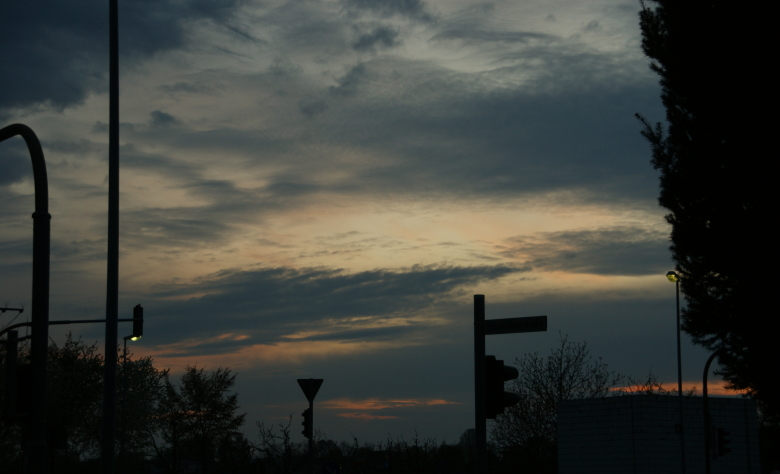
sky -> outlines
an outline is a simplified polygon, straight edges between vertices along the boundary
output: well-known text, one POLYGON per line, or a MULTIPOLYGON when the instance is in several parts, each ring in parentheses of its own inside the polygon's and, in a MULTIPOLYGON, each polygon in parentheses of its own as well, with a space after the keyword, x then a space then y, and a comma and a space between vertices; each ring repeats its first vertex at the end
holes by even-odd
MULTIPOLYGON (((256 421, 278 425, 293 415, 292 438, 300 442, 300 414, 308 404, 295 379, 324 378, 315 402, 315 427, 332 440, 370 442, 415 435, 453 443, 473 424, 473 294, 485 294, 487 319, 548 315, 548 332, 488 336, 486 352, 510 363, 528 353, 548 354, 563 338, 584 343, 613 370, 641 379, 651 372, 676 387, 675 287, 664 276, 673 266, 668 248, 670 228, 657 201, 658 181, 636 112, 655 122, 665 120, 658 82, 641 51, 637 0, 311 0, 283 1, 126 0, 120 2, 120 317, 130 317, 136 303, 145 308, 145 335, 130 349, 179 375, 186 366, 233 369, 249 440, 257 439, 256 421)), ((108 143, 108 1, 11 2, 0 18, 0 127, 17 122, 30 126, 41 140, 48 170, 51 222, 51 320, 105 317, 108 143)), ((33 192, 32 168, 21 138, 0 142, 0 304, 30 308, 33 192)), ((698 385, 708 354, 683 334, 683 376, 687 386, 698 385)), ((102 346, 102 325, 52 326, 52 340, 62 342, 68 330, 102 346)), ((7 312, 0 317, 2 327, 13 317, 7 312)))

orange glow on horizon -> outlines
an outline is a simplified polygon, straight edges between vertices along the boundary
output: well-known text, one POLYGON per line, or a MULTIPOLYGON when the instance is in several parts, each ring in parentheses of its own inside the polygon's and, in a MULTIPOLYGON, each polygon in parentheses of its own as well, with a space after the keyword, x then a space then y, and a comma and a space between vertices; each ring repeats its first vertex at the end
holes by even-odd
POLYGON ((386 400, 374 398, 364 400, 336 399, 321 402, 320 406, 327 409, 340 410, 381 410, 391 408, 405 408, 425 406, 431 406, 455 404, 459 404, 459 402, 449 401, 441 399, 390 399, 386 400))
POLYGON ((320 403, 320 407, 331 410, 351 410, 335 414, 336 416, 366 421, 377 420, 396 419, 401 417, 396 415, 381 415, 369 412, 390 409, 405 409, 435 406, 461 404, 457 402, 441 399, 387 399, 371 398, 360 400, 355 400, 344 398, 327 400, 320 403))
MULTIPOLYGON (((747 391, 743 390, 730 390, 725 388, 726 382, 722 380, 713 380, 708 382, 708 395, 719 396, 728 396, 735 397, 744 395, 747 391)), ((688 381, 683 381, 682 385, 684 394, 692 393, 696 396, 702 396, 701 384, 688 381)), ((672 392, 677 393, 677 382, 669 382, 660 384, 661 389, 666 392, 672 392)), ((641 392, 643 387, 633 387, 615 387, 612 391, 637 392, 641 392)))

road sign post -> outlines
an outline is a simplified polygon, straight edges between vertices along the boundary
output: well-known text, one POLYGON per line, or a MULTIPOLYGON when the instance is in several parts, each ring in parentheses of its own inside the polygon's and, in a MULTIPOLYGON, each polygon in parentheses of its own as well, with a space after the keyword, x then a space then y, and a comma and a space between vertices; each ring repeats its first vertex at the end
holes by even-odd
POLYGON ((486 474, 487 470, 486 428, 487 407, 485 339, 486 335, 508 334, 528 332, 538 332, 547 330, 547 316, 537 316, 489 320, 485 320, 485 295, 474 295, 474 344, 475 378, 475 470, 476 474, 486 474))
POLYGON ((304 434, 308 439, 308 450, 310 461, 310 468, 311 472, 314 472, 314 439, 313 416, 313 402, 315 397, 324 380, 325 379, 316 379, 311 378, 307 379, 296 379, 303 392, 309 402, 308 415, 304 411, 304 434), (306 435, 308 431, 308 437, 306 435))

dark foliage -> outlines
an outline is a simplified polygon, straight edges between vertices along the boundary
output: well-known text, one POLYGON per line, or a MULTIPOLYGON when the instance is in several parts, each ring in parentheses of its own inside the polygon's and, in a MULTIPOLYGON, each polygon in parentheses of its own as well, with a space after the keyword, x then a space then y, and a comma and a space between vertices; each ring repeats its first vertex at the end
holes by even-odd
POLYGON ((516 405, 509 407, 491 423, 490 430, 493 442, 501 456, 503 466, 510 467, 514 472, 557 473, 557 406, 560 401, 588 398, 601 398, 613 394, 627 380, 624 376, 608 369, 608 365, 601 360, 592 358, 586 343, 570 343, 566 336, 560 335, 558 348, 553 348, 547 357, 540 357, 538 353, 530 353, 515 362, 520 376, 506 385, 507 389, 519 395, 521 401, 516 405))
POLYGON ((231 393, 235 383, 236 374, 232 374, 230 369, 221 368, 209 373, 194 366, 187 366, 178 388, 165 377, 164 390, 159 403, 159 434, 165 445, 154 445, 156 457, 164 461, 167 471, 176 474, 186 471, 190 464, 197 465, 205 472, 218 472, 229 464, 231 468, 237 469, 250 462, 251 447, 239 431, 244 422, 245 414, 237 414, 238 406, 237 393, 231 393), (221 452, 224 456, 225 463, 217 463, 221 452))
MULTIPOLYGON (((117 462, 125 474, 149 472, 152 464, 163 472, 180 473, 193 468, 216 474, 255 472, 254 448, 239 431, 245 416, 238 413, 237 393, 231 393, 236 375, 223 368, 210 372, 188 366, 178 386, 170 382, 167 370, 156 370, 150 357, 134 359, 128 351, 126 361, 120 356, 118 370, 118 391, 117 462), (125 449, 120 451, 123 440, 125 449)), ((88 474, 101 472, 100 451, 102 415, 103 358, 96 343, 91 345, 69 335, 63 345, 50 344, 48 354, 47 389, 47 444, 52 472, 88 474)), ((0 419, 0 473, 22 473, 22 442, 25 426, 23 422, 0 419)), ((5 371, 6 345, 0 343, 0 408, 6 408, 8 382, 5 371)), ((29 366, 29 346, 22 343, 19 347, 19 367, 29 366)))
POLYGON ((719 359, 720 371, 731 389, 745 390, 761 404, 764 416, 777 417, 780 409, 780 387, 776 367, 775 336, 766 324, 773 292, 765 269, 772 266, 771 223, 774 214, 770 165, 772 149, 769 142, 774 136, 771 104, 775 102, 774 75, 769 72, 773 54, 771 2, 753 1, 696 0, 690 1, 652 0, 652 8, 643 3, 640 19, 643 52, 652 60, 651 69, 659 75, 668 126, 652 126, 640 116, 646 126, 643 133, 652 145, 653 165, 661 172, 659 204, 669 210, 666 220, 672 225, 671 248, 687 303, 683 313, 683 327, 695 342, 712 351, 723 348, 726 354, 719 359))

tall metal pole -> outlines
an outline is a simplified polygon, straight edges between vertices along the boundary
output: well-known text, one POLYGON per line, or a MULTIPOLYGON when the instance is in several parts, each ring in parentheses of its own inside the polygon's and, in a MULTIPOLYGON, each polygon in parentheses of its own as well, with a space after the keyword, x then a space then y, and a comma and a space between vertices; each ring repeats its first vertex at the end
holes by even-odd
POLYGON ((32 160, 35 194, 35 211, 32 215, 33 220, 32 308, 31 374, 32 412, 29 419, 29 440, 25 448, 25 458, 29 460, 31 472, 38 474, 48 473, 48 455, 46 441, 46 418, 45 414, 49 313, 50 247, 50 224, 51 216, 48 211, 48 184, 45 161, 40 142, 34 132, 25 125, 16 123, 0 129, 0 142, 17 135, 21 136, 25 141, 32 160))
POLYGON ((679 293, 679 278, 675 280, 676 290, 676 312, 677 334, 677 354, 678 376, 678 392, 679 408, 680 430, 681 462, 682 474, 686 474, 685 441, 684 421, 683 408, 683 399, 681 365, 681 329, 680 316, 679 293))
POLYGON ((109 60, 109 127, 108 222, 107 283, 106 307, 104 392, 103 409, 102 458, 104 474, 114 474, 115 470, 116 387, 117 344, 118 322, 118 272, 119 230, 119 89, 118 66, 118 7, 117 0, 109 0, 109 60))
POLYGON ((486 438, 486 402, 485 373, 485 295, 474 295, 474 354, 475 376, 475 474, 486 474, 486 464, 487 459, 486 438))

